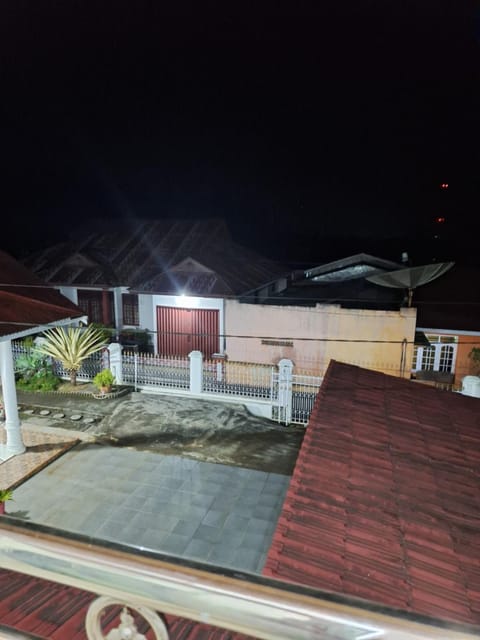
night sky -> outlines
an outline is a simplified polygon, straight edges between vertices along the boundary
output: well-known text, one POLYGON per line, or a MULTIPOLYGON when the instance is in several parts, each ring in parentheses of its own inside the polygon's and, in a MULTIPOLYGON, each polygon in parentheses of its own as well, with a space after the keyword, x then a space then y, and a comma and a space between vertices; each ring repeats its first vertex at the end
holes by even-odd
POLYGON ((163 2, 16 1, 2 5, 0 24, 2 144, 2 248, 17 255, 62 239, 84 218, 117 218, 218 217, 226 219, 235 239, 265 254, 301 266, 364 251, 396 259, 407 249, 416 263, 450 258, 470 262, 477 260, 479 222, 480 14, 473 3, 456 0, 290 2, 194 3, 175 13, 163 2))

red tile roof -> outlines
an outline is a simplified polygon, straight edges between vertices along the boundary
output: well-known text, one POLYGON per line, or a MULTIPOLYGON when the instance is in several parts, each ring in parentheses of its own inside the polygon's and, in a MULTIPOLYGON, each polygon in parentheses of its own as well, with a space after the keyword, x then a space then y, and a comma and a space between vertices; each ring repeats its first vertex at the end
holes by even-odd
POLYGON ((30 330, 45 324, 56 322, 70 318, 78 318, 84 315, 80 309, 57 291, 46 285, 35 275, 9 255, 0 250, 0 336, 7 336, 30 330))
POLYGON ((480 624, 480 400, 333 361, 327 372, 310 420, 264 570, 266 576, 354 596, 401 609, 453 621, 480 624))
MULTIPOLYGON (((13 571, 0 569, 0 625, 28 633, 45 640, 87 640, 85 629, 85 618, 90 603, 97 598, 95 594, 42 579, 29 576, 13 571)), ((173 616, 162 616, 168 630, 170 640, 256 640, 249 636, 232 632, 208 625, 173 616)), ((105 632, 119 624, 119 614, 122 607, 111 607, 102 618, 105 632)), ((144 633, 149 640, 153 637, 148 630, 148 626, 141 617, 136 620, 139 633, 144 633)))

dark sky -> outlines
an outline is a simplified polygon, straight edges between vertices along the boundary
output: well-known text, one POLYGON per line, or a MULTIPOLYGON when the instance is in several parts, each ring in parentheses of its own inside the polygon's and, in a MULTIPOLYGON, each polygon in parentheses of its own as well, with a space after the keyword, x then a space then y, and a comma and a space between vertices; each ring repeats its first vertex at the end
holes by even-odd
POLYGON ((126 217, 224 217, 239 241, 273 255, 301 263, 367 250, 385 254, 408 248, 420 259, 443 258, 444 252, 472 253, 479 209, 480 14, 470 2, 408 0, 222 3, 195 3, 174 14, 165 2, 132 2, 17 1, 2 6, 0 24, 2 144, 2 247, 16 253, 60 239, 83 217, 126 217), (430 247, 434 235, 439 235, 438 250, 430 247), (432 223, 436 216, 447 217, 443 225, 432 223), (439 188, 441 182, 449 182, 448 192, 439 188))

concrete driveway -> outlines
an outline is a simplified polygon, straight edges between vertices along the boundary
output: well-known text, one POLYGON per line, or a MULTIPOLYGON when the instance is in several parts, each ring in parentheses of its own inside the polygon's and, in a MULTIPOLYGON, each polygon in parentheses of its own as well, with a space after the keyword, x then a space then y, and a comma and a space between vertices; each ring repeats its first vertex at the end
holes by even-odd
POLYGON ((104 540, 111 540, 131 546, 247 572, 261 572, 289 482, 288 476, 194 460, 178 456, 91 444, 80 444, 15 489, 13 502, 8 502, 7 511, 10 515, 104 540))
POLYGON ((95 400, 92 395, 72 395, 19 393, 19 402, 24 410, 21 415, 23 421, 33 417, 42 419, 45 425, 64 428, 79 429, 96 438, 97 442, 115 446, 129 446, 139 450, 145 450, 168 454, 179 455, 193 459, 288 475, 292 473, 304 433, 303 427, 281 425, 271 421, 251 415, 243 405, 192 399, 187 397, 138 393, 130 393, 120 398, 107 400, 95 400), (72 422, 71 415, 82 416, 79 420, 72 422), (50 412, 48 416, 41 416, 41 410, 50 412), (31 410, 33 414, 26 414, 25 410, 31 410), (65 417, 57 418, 62 412, 65 417))
POLYGON ((53 432, 58 428, 79 430, 94 441, 79 444, 15 489, 15 501, 8 504, 7 511, 13 516, 85 535, 245 572, 261 573, 284 499, 303 434, 303 429, 290 429, 252 416, 241 406, 167 396, 152 396, 135 393, 114 400, 96 400, 89 397, 19 394, 22 421, 53 432))

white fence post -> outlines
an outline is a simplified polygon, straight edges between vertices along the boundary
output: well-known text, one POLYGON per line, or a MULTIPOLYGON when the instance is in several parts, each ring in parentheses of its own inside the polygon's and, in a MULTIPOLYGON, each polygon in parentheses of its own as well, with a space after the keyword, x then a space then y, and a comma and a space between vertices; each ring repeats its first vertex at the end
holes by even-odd
POLYGON ((115 377, 115 383, 120 385, 123 384, 122 361, 122 345, 118 343, 112 343, 107 346, 109 353, 110 369, 115 377))
POLYGON ((189 353, 190 365, 190 392, 194 394, 201 394, 203 389, 203 356, 202 352, 198 351, 193 351, 189 353))
POLYGON ((278 362, 279 372, 279 382, 278 395, 279 409, 283 415, 283 420, 286 425, 290 424, 292 417, 292 382, 293 362, 288 359, 283 359, 278 362))

